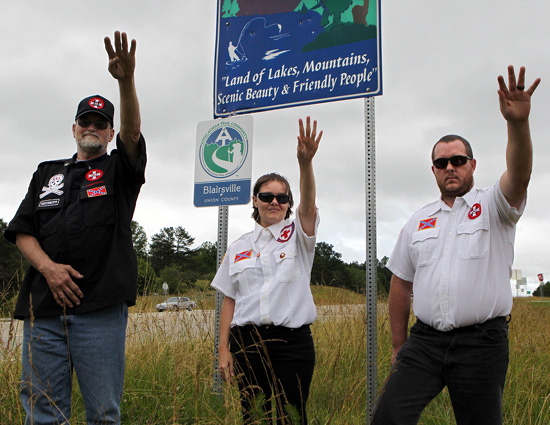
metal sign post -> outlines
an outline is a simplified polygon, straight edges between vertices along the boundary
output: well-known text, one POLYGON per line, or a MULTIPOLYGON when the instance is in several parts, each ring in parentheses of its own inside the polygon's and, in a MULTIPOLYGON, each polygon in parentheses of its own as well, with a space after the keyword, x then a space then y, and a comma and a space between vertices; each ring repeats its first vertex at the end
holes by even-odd
MULTIPOLYGON (((219 371, 218 352, 220 329, 219 324, 220 322, 221 308, 224 297, 222 293, 216 290, 215 324, 215 352, 214 379, 213 390, 215 394, 222 395, 223 390, 222 381, 219 371)), ((227 248, 228 230, 228 206, 220 206, 218 209, 218 228, 217 251, 217 270, 220 266, 227 248)))
POLYGON ((375 146, 375 102, 373 97, 365 98, 365 147, 366 155, 365 159, 366 219, 366 249, 367 253, 366 270, 366 291, 367 333, 366 337, 367 363, 367 423, 370 423, 373 415, 377 389, 377 268, 376 263, 377 259, 376 228, 376 177, 375 146))
MULTIPOLYGON (((201 122, 197 125, 197 144, 196 149, 194 203, 195 207, 207 207, 218 206, 217 270, 220 266, 227 248, 228 224, 228 205, 242 205, 250 203, 252 158, 252 139, 253 121, 251 116, 233 116, 222 120, 213 120, 201 122)), ((221 397, 223 389, 218 366, 218 350, 220 330, 219 323, 224 295, 216 290, 215 331, 215 360, 213 376, 213 391, 221 397)))

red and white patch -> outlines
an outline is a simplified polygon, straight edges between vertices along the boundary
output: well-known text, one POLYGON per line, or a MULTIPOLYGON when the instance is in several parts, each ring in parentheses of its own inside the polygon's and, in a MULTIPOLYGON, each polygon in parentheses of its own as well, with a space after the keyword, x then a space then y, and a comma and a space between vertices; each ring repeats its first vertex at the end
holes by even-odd
POLYGON ((86 179, 89 181, 94 181, 100 179, 103 175, 103 171, 98 169, 92 169, 94 170, 90 170, 86 175, 86 179))
POLYGON ((478 203, 477 203, 473 205, 468 213, 468 218, 472 220, 475 219, 481 215, 481 210, 482 212, 481 205, 478 203))
POLYGON ((250 259, 252 255, 252 250, 249 250, 238 253, 235 256, 234 263, 247 259, 250 259))
POLYGON ((293 234, 295 229, 295 225, 293 221, 291 224, 284 227, 281 231, 278 240, 277 238, 277 242, 286 242, 290 239, 293 234))
POLYGON ((95 109, 101 109, 104 107, 104 103, 102 99, 95 97, 89 100, 89 106, 95 109))
POLYGON ((100 196, 107 195, 106 187, 104 186, 99 187, 90 189, 87 190, 87 194, 88 198, 90 198, 100 196))
POLYGON ((431 217, 433 218, 423 219, 425 220, 420 220, 419 224, 418 231, 426 229, 434 228, 436 227, 437 217, 431 217))

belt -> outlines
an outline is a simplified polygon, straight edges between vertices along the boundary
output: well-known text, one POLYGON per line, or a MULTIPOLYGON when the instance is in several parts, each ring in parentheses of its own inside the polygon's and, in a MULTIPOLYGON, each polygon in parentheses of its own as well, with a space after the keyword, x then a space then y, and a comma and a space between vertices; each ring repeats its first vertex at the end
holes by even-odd
POLYGON ((490 319, 484 322, 467 326, 460 327, 454 328, 448 331, 441 331, 423 322, 417 318, 417 322, 419 325, 423 325, 428 327, 438 332, 449 333, 461 333, 470 331, 487 326, 491 326, 493 324, 501 322, 506 322, 506 324, 510 323, 511 319, 511 314, 507 316, 501 316, 490 319))

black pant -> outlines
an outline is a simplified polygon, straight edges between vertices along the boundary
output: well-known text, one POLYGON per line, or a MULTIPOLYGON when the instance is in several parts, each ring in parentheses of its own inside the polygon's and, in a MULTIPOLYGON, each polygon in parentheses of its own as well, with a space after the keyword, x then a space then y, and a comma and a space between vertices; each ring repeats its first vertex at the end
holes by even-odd
POLYGON ((419 321, 411 328, 409 337, 398 353, 396 361, 380 397, 372 423, 376 425, 411 425, 417 423, 423 409, 447 385, 456 420, 458 425, 500 425, 502 421, 502 398, 508 364, 508 327, 506 318, 499 317, 480 324, 459 328, 446 332, 441 332, 419 321))
POLYGON ((261 407, 266 417, 271 418, 271 402, 275 403, 277 415, 277 424, 290 424, 292 415, 288 413, 287 405, 291 405, 300 416, 302 424, 307 424, 306 406, 315 363, 315 353, 313 340, 309 325, 294 329, 278 326, 259 326, 249 325, 231 328, 230 349, 234 359, 234 365, 241 395, 244 423, 253 422, 255 401, 263 394, 264 400, 261 407))

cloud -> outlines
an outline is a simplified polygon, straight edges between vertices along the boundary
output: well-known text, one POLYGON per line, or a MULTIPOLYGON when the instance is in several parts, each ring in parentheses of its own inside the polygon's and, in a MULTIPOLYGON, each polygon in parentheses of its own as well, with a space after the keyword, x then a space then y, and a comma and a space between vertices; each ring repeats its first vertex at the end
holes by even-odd
MULTIPOLYGON (((71 156, 75 149, 70 128, 79 99, 100 92, 118 104, 118 87, 107 71, 107 61, 102 39, 116 30, 123 30, 138 41, 136 80, 148 150, 147 184, 142 189, 135 216, 149 236, 168 226, 184 226, 199 244, 217 236, 217 208, 194 208, 192 196, 197 122, 212 119, 214 50, 216 2, 184 2, 172 0, 161 2, 100 0, 90 4, 53 0, 42 3, 14 2, 4 5, 0 19, 2 100, 0 104, 0 192, 0 217, 10 220, 25 193, 33 171, 42 160, 71 156)), ((548 188, 550 155, 547 87, 550 58, 544 54, 550 31, 546 23, 547 7, 534 2, 519 3, 508 0, 497 2, 445 2, 430 0, 422 2, 384 2, 382 10, 382 48, 384 95, 376 98, 376 182, 378 258, 390 254, 400 229, 412 212, 439 196, 430 168, 429 153, 434 142, 443 134, 458 133, 471 140, 478 163, 475 179, 480 186, 492 185, 505 168, 506 125, 499 113, 496 76, 506 72, 507 64, 526 65, 528 82, 540 75, 544 80, 534 96, 531 120, 535 161, 527 208, 518 228, 514 268, 522 268, 526 277, 550 270, 548 241, 550 237, 548 188)), ((365 132, 363 100, 359 99, 254 114, 253 178, 274 169, 288 176, 297 193, 298 173, 295 150, 298 118, 310 114, 325 132, 315 163, 321 221, 319 239, 333 245, 346 261, 365 261, 365 132)), ((230 207, 230 241, 251 228, 250 206, 230 207)))

